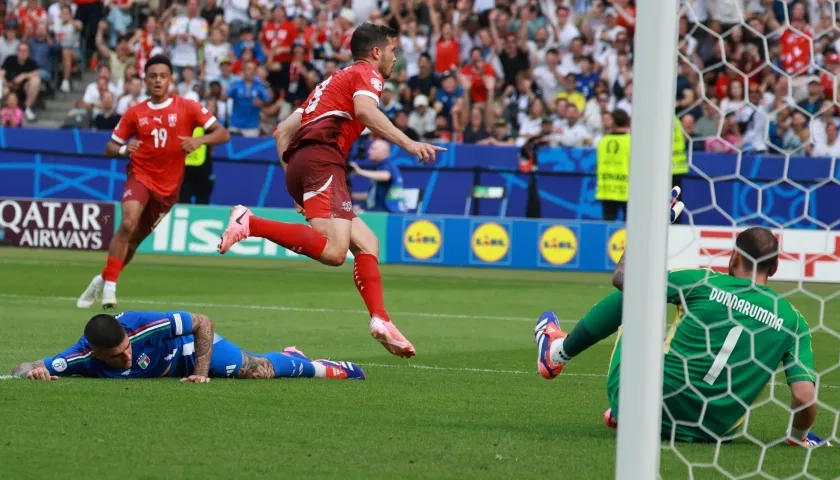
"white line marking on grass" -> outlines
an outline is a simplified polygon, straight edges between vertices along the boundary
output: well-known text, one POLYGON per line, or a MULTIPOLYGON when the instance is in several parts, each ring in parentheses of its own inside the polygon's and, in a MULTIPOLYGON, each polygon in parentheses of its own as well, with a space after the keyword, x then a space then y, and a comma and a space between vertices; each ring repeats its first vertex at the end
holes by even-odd
MULTIPOLYGON (((421 365, 409 363, 402 364, 361 363, 362 366, 389 368, 406 368, 423 370, 461 372, 501 374, 528 375, 537 376, 539 372, 533 371, 511 370, 488 369, 464 367, 443 367, 431 365, 421 365)), ((607 378, 607 374, 563 372, 560 376, 607 378)), ((825 384, 821 384, 819 389, 840 389, 840 386, 825 384)), ((775 382, 775 386, 787 386, 786 382, 775 382)))
POLYGON ((17 379, 17 377, 9 375, 0 375, 0 381, 5 380, 12 380, 17 379))
MULTIPOLYGON (((227 308, 251 310, 320 313, 369 314, 366 310, 319 308, 267 305, 249 305, 193 302, 170 302, 158 300, 127 298, 121 298, 121 302, 150 305, 166 305, 170 308, 176 307, 227 308)), ((430 312, 391 312, 392 316, 398 317, 403 316, 433 318, 446 318, 468 320, 490 320, 536 322, 537 316, 529 317, 498 316, 442 313, 430 312)), ((17 299, 36 302, 47 301, 55 301, 70 302, 73 306, 77 299, 73 297, 0 294, 0 298, 17 299)), ((561 319, 561 323, 577 323, 579 320, 561 319)))

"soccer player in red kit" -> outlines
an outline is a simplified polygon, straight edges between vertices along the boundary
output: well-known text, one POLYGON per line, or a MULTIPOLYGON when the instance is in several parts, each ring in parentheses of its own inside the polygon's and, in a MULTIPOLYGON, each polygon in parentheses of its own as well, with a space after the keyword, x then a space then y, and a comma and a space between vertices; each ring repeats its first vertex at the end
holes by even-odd
POLYGON ((370 314, 370 334, 395 356, 410 357, 415 354, 415 348, 392 323, 384 307, 381 277, 378 265, 379 243, 374 233, 353 211, 351 197, 345 181, 346 159, 352 146, 366 127, 375 134, 398 145, 424 162, 434 161, 436 151, 446 150, 433 145, 411 141, 377 108, 385 80, 391 76, 396 60, 394 52, 398 37, 395 31, 387 27, 365 23, 354 31, 350 44, 355 63, 331 76, 318 85, 299 109, 282 122, 275 133, 277 148, 286 176, 286 186, 299 211, 304 214, 310 225, 277 222, 255 217, 245 206, 237 205, 232 211, 228 226, 221 238, 219 252, 223 254, 238 242, 250 237, 264 238, 292 251, 303 254, 326 265, 339 266, 343 264, 349 249, 354 255, 353 278, 370 314))
POLYGON ((169 94, 172 71, 170 59, 163 55, 155 55, 145 63, 145 84, 150 96, 148 100, 130 107, 122 117, 105 149, 105 156, 111 158, 129 156, 121 208, 121 222, 111 241, 105 267, 100 275, 95 276, 77 302, 78 308, 88 308, 101 296, 102 308, 114 308, 116 304, 116 284, 120 273, 133 257, 138 247, 177 201, 185 170, 186 155, 203 145, 217 145, 229 141, 229 132, 217 122, 215 117, 195 101, 169 94), (199 137, 192 137, 194 127, 204 127, 206 134, 199 137))

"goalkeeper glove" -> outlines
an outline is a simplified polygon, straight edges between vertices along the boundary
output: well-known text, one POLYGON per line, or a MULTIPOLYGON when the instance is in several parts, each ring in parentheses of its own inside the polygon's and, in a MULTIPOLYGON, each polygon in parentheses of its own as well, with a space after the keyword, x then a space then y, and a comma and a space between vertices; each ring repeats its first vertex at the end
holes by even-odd
POLYGON ((684 210, 684 206, 683 202, 679 201, 679 197, 681 193, 680 187, 673 187, 671 194, 672 197, 670 207, 670 222, 674 223, 683 211, 684 210))
POLYGON ((787 444, 793 446, 799 446, 807 448, 826 447, 831 447, 831 444, 827 441, 822 439, 815 434, 811 432, 809 432, 804 439, 799 440, 794 438, 790 436, 790 433, 788 433, 786 441, 787 444))

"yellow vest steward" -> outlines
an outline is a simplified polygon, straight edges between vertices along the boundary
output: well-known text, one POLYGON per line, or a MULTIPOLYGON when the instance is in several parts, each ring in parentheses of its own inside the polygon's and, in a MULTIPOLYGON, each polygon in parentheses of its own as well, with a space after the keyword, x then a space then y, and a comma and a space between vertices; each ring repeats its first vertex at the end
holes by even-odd
POLYGON ((687 161, 685 139, 680 125, 681 123, 679 118, 675 117, 673 129, 672 160, 672 175, 682 175, 688 173, 689 169, 687 161))
MULTIPOLYGON (((186 166, 201 166, 205 162, 207 154, 207 145, 202 145, 197 149, 195 150, 186 157, 186 166)), ((205 132, 202 127, 196 127, 193 132, 193 138, 203 136, 205 132)))
POLYGON ((597 156, 596 173, 597 177, 596 200, 605 200, 625 202, 628 200, 629 170, 631 139, 629 132, 622 134, 608 134, 601 139, 597 147, 597 156))

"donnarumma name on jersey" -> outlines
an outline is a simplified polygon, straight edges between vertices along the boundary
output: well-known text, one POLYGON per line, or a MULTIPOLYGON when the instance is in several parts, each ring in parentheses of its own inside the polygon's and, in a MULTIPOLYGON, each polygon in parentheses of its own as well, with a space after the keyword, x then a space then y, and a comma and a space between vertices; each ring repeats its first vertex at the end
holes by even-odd
POLYGON ((759 321, 777 330, 781 330, 783 319, 771 312, 763 308, 757 306, 735 295, 716 288, 712 288, 709 299, 728 307, 733 310, 738 311, 759 321))

